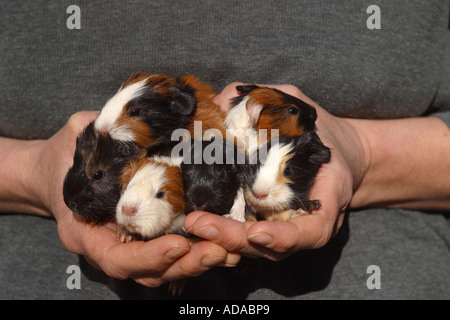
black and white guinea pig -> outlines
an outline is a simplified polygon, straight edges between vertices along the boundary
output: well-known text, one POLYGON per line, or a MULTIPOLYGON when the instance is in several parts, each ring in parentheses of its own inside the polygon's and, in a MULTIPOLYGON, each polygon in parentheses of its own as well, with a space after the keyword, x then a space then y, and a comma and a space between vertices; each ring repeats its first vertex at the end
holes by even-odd
POLYGON ((241 173, 240 164, 245 163, 245 156, 239 153, 238 149, 232 143, 220 138, 216 138, 209 141, 191 140, 185 153, 183 159, 181 166, 185 196, 186 210, 186 214, 198 210, 205 211, 232 218, 245 223, 245 201, 243 195, 242 182, 243 178, 241 173))
POLYGON ((260 146, 258 150, 258 164, 242 166, 246 177, 244 184, 244 195, 247 206, 246 210, 247 220, 288 220, 293 216, 321 208, 320 200, 310 200, 308 195, 315 180, 315 176, 322 165, 330 160, 331 154, 330 149, 323 144, 315 132, 308 132, 300 136, 286 137, 276 137, 265 144, 260 146))
POLYGON ((114 139, 133 142, 144 148, 156 147, 161 144, 165 144, 171 141, 171 136, 174 130, 181 128, 187 129, 192 136, 194 132, 194 121, 201 121, 202 127, 202 134, 209 129, 217 129, 224 135, 223 121, 226 115, 213 100, 216 95, 212 87, 202 82, 196 77, 191 75, 176 77, 171 77, 166 75, 137 72, 128 78, 113 97, 108 100, 95 122, 95 128, 102 132, 108 132, 114 139))
POLYGON ((316 109, 303 101, 293 96, 276 89, 261 87, 254 85, 243 85, 235 87, 240 95, 232 99, 232 109, 229 111, 226 122, 228 127, 233 126, 232 122, 237 122, 239 128, 253 128, 256 130, 267 129, 267 141, 271 139, 272 135, 271 129, 278 129, 278 136, 297 136, 314 130, 317 117, 316 109), (239 112, 239 115, 233 116, 233 112, 239 112), (243 114, 246 110, 247 115, 243 114))
POLYGON ((128 235, 133 239, 148 240, 166 234, 171 233, 186 234, 183 225, 185 214, 185 209, 183 185, 183 181, 180 168, 181 159, 176 160, 169 157, 157 157, 149 158, 145 157, 139 160, 131 161, 124 169, 120 182, 122 193, 116 209, 116 221, 120 229, 122 242, 129 240, 128 235))
POLYGON ((90 123, 85 129, 77 138, 73 164, 66 175, 63 186, 63 195, 65 203, 72 211, 90 222, 99 223, 113 219, 115 214, 115 209, 120 196, 119 180, 122 174, 122 170, 131 159, 137 159, 142 156, 142 149, 130 142, 124 142, 112 139, 110 135, 100 133, 94 129, 94 123, 90 123))

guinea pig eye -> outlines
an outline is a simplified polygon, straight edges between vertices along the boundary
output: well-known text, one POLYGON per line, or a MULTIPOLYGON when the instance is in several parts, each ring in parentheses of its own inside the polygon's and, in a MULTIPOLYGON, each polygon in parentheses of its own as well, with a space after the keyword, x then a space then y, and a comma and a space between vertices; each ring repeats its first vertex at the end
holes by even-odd
POLYGON ((298 109, 295 107, 290 107, 288 110, 289 113, 293 115, 299 114, 298 113, 298 109))
POLYGON ((102 171, 98 171, 94 173, 93 179, 96 181, 98 181, 102 179, 104 175, 104 172, 102 171))
POLYGON ((156 196, 157 199, 160 199, 164 197, 165 193, 164 191, 161 191, 157 193, 156 196))
POLYGON ((132 109, 130 112, 130 116, 132 117, 136 117, 140 115, 141 113, 141 109, 139 108, 134 108, 136 109, 132 109))

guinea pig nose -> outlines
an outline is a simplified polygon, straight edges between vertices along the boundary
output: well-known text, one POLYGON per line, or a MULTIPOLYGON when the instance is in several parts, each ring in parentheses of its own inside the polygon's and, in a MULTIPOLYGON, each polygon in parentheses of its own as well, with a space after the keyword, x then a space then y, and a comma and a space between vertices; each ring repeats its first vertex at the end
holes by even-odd
POLYGON ((268 194, 266 193, 252 191, 253 194, 255 198, 260 199, 258 200, 263 200, 267 198, 268 196, 268 194))
POLYGON ((122 211, 124 215, 128 216, 132 216, 136 215, 137 212, 137 208, 133 206, 124 206, 126 205, 122 206, 122 211))

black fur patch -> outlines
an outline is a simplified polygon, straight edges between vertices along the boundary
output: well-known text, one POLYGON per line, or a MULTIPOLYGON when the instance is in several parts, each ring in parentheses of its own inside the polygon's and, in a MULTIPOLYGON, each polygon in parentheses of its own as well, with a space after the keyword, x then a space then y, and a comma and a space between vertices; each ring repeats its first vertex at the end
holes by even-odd
POLYGON ((198 164, 194 164, 195 158, 194 151, 203 153, 207 147, 211 145, 213 141, 202 141, 202 146, 201 150, 194 150, 194 139, 191 143, 190 164, 183 162, 181 166, 182 171, 186 205, 186 214, 198 210, 205 211, 221 215, 228 214, 233 205, 237 192, 241 186, 242 180, 239 167, 237 164, 238 150, 230 143, 222 140, 224 153, 223 151, 220 163, 214 162, 210 164, 206 163, 204 159, 198 164), (229 156, 233 163, 227 165, 225 149, 234 154, 229 156))
POLYGON ((94 128, 94 124, 92 122, 77 139, 76 150, 74 156, 74 163, 66 175, 63 187, 63 194, 66 205, 75 213, 91 222, 101 223, 114 218, 116 206, 120 197, 119 180, 125 165, 132 159, 137 157, 140 149, 134 143, 126 143, 113 139, 108 135, 104 135, 97 132, 94 128))

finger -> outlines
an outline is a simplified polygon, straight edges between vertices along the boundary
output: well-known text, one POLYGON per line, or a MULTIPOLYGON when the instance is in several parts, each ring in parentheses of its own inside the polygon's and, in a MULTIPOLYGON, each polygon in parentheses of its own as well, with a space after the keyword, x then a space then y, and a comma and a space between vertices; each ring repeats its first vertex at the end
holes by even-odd
POLYGON ((249 222, 243 223, 229 218, 225 218, 218 215, 200 211, 190 213, 185 220, 185 228, 191 233, 201 238, 208 240, 217 244, 231 252, 236 252, 249 257, 256 257, 267 256, 268 252, 267 248, 256 246, 254 244, 247 241, 247 230, 256 222, 249 222))
POLYGON ((201 238, 211 241, 220 245, 230 251, 241 252, 248 244, 246 238, 246 225, 241 222, 228 218, 206 212, 197 211, 189 214, 185 219, 185 227, 187 231, 201 238))
POLYGON ((331 236, 332 224, 319 213, 316 213, 308 215, 293 218, 289 221, 271 221, 273 222, 264 221, 258 222, 249 229, 247 238, 249 242, 268 248, 277 253, 284 254, 288 254, 303 249, 307 249, 318 248, 326 244, 331 236))
POLYGON ((102 239, 100 241, 94 242, 95 248, 90 248, 88 256, 92 260, 96 261, 100 268, 108 275, 114 278, 125 279, 136 276, 143 275, 157 277, 167 269, 172 263, 190 250, 190 244, 186 238, 178 235, 168 235, 145 242, 141 241, 137 241, 128 243, 118 243, 115 234, 113 240, 111 237, 106 240, 102 239))
POLYGON ((214 102, 220 106, 222 111, 227 112, 228 112, 231 107, 231 98, 238 96, 239 94, 236 89, 236 86, 241 85, 245 84, 244 83, 238 82, 233 82, 225 87, 214 99, 214 102))
POLYGON ((179 259, 171 265, 161 277, 166 281, 171 281, 187 277, 198 276, 216 266, 226 266, 231 267, 237 265, 240 259, 240 255, 235 253, 228 253, 226 249, 210 241, 199 241, 192 244, 190 252, 179 259))
POLYGON ((333 183, 333 175, 328 175, 322 174, 322 170, 328 168, 324 167, 319 172, 316 183, 313 187, 311 194, 311 199, 316 199, 321 201, 322 207, 310 214, 295 217, 287 221, 276 221, 272 222, 264 221, 259 222, 254 225, 248 230, 247 237, 248 241, 271 249, 279 253, 291 252, 302 249, 318 248, 324 246, 329 240, 336 229, 336 225, 342 220, 337 218, 341 213, 343 209, 341 201, 340 184, 333 183))
POLYGON ((67 126, 75 132, 75 134, 81 133, 82 130, 97 117, 100 112, 98 111, 79 111, 81 112, 74 113, 69 119, 67 123, 67 126))

